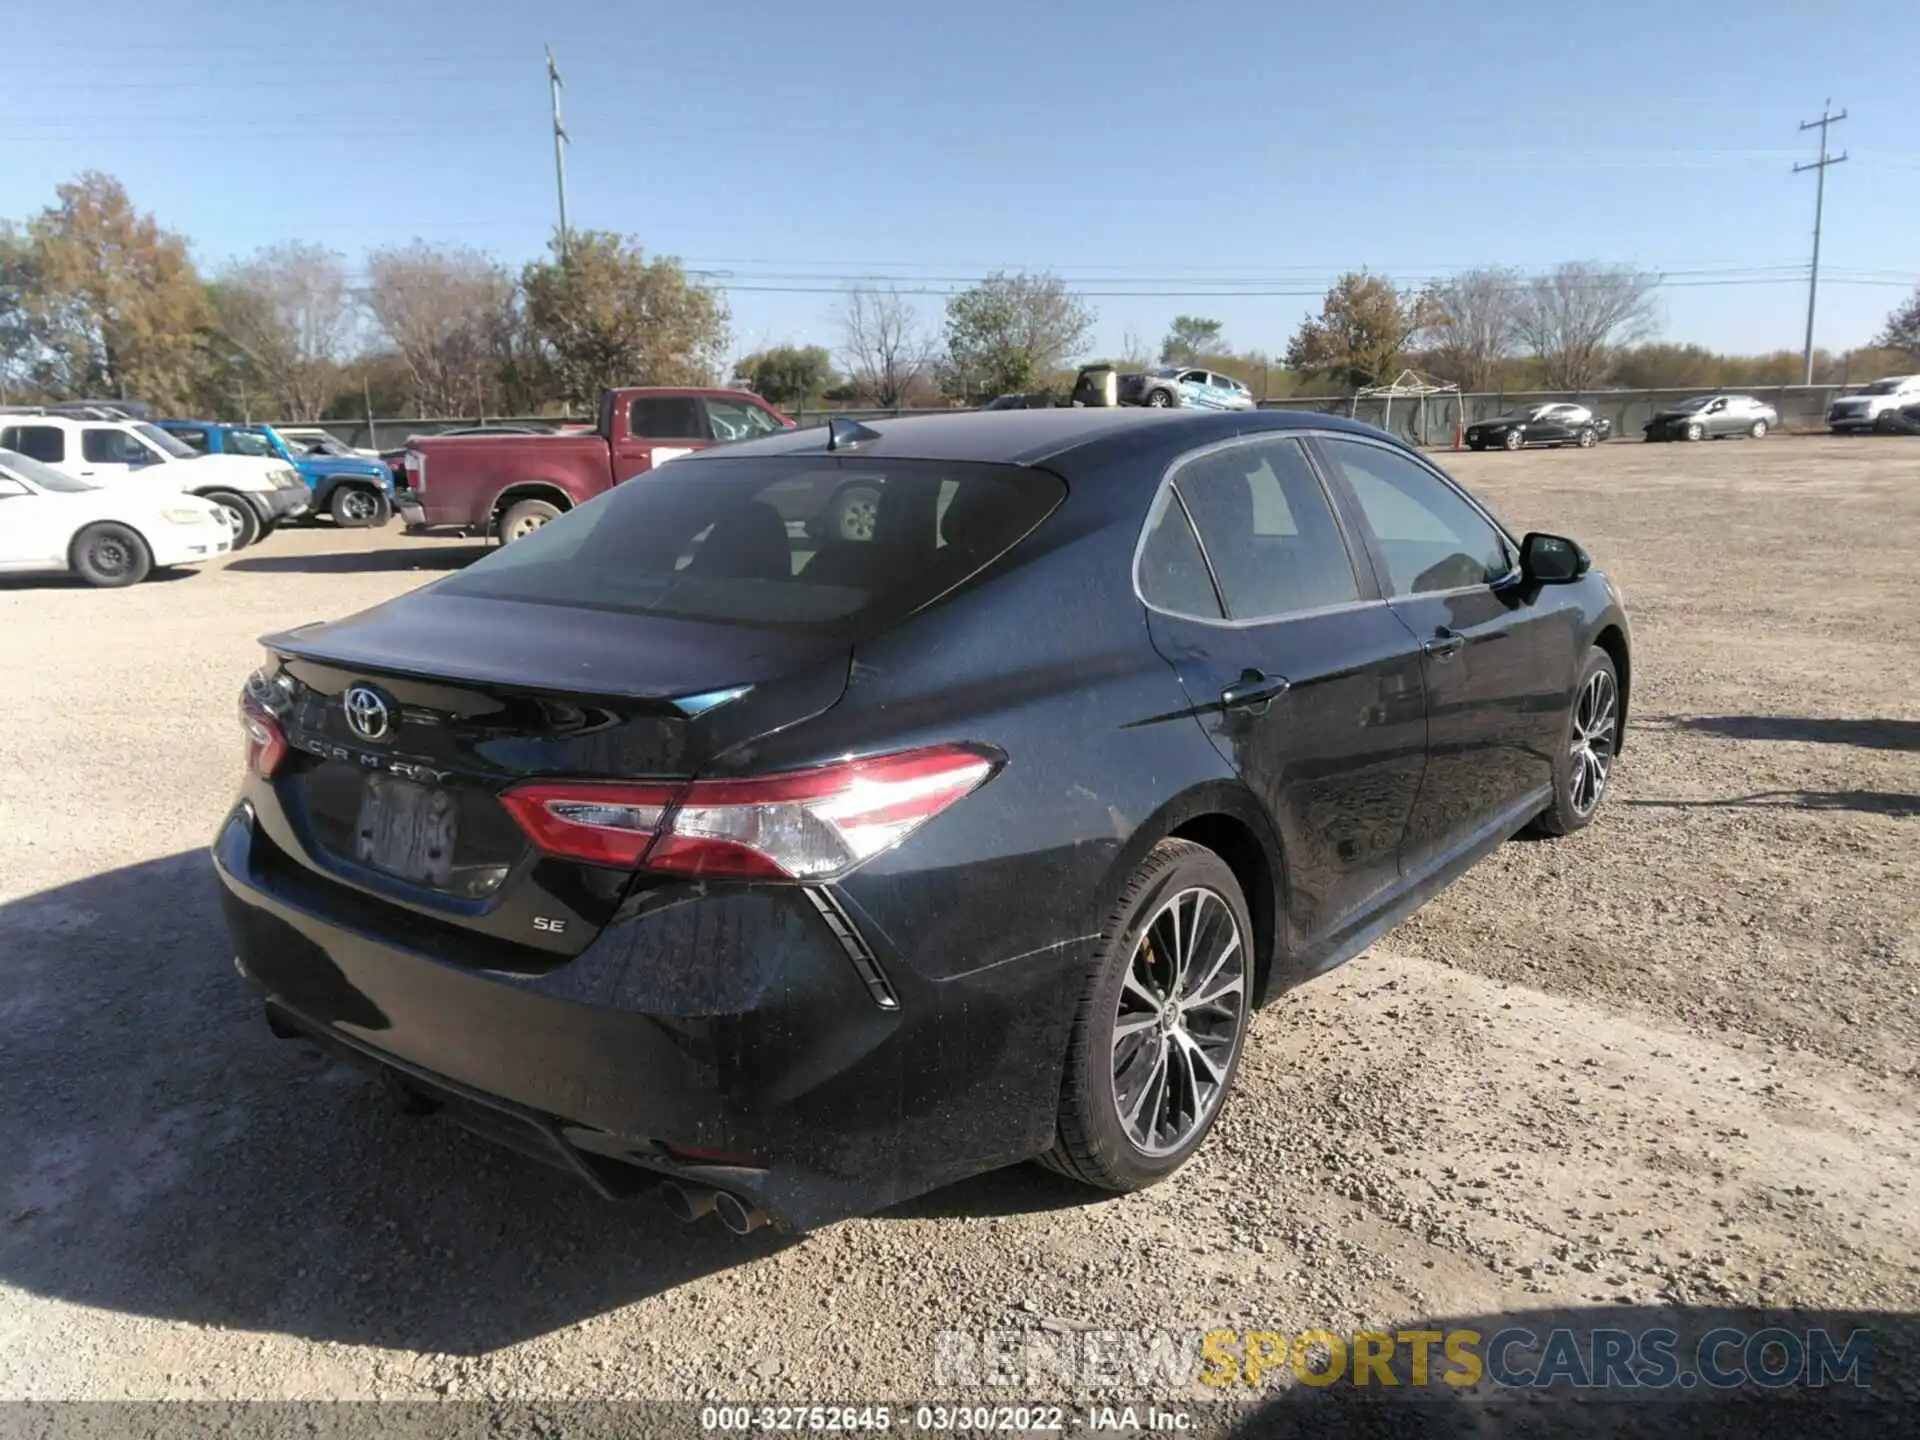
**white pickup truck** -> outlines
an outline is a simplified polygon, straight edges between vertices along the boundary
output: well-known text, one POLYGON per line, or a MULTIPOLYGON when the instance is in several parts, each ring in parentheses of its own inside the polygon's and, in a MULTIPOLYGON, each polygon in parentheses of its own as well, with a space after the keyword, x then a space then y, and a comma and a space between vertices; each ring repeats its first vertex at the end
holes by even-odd
POLYGON ((221 507, 231 520, 234 550, 264 538, 279 522, 302 514, 310 507, 311 493, 294 468, 277 459, 219 455, 201 456, 158 427, 138 420, 82 418, 44 411, 14 409, 0 413, 0 448, 13 451, 101 487, 129 483, 166 486, 202 497, 221 507))
POLYGON ((1892 430, 1898 428, 1899 412, 1905 407, 1920 403, 1920 374, 1883 377, 1854 393, 1840 396, 1831 402, 1826 418, 1831 433, 1839 434, 1862 430, 1892 430))

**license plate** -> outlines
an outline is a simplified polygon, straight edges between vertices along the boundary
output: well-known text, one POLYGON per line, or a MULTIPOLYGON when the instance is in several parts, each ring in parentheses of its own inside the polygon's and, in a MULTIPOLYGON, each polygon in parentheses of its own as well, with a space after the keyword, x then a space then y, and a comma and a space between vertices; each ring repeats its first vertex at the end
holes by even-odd
POLYGON ((367 776, 364 783, 355 834, 355 858, 362 863, 411 882, 446 888, 452 875, 458 816, 454 796, 445 790, 385 776, 367 776))

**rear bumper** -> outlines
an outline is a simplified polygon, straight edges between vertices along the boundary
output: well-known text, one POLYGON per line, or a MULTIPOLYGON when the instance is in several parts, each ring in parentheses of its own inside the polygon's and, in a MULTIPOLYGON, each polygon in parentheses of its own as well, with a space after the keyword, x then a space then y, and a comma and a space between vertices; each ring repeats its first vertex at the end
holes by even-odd
POLYGON ((238 968, 263 991, 277 1028, 305 1031, 347 1051, 480 1131, 573 1169, 606 1194, 623 1194, 660 1171, 731 1190, 801 1231, 885 1206, 964 1176, 1033 1156, 1051 1144, 1066 1026, 1087 956, 1083 943, 936 983, 876 946, 894 1008, 884 1008, 835 925, 862 918, 847 898, 793 887, 674 885, 648 891, 574 958, 531 963, 526 973, 481 968, 461 956, 459 935, 343 889, 286 852, 245 801, 225 821, 212 849, 238 968))

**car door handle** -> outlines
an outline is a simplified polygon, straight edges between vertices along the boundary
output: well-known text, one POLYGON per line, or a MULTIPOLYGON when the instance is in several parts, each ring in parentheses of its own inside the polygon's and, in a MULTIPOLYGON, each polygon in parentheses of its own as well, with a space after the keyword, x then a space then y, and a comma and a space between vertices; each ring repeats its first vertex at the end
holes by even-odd
POLYGON ((1222 707, 1229 710, 1238 709, 1256 714, 1265 713, 1274 699, 1286 693, 1290 688, 1290 681, 1283 677, 1268 676, 1259 671, 1246 670, 1238 682, 1224 688, 1220 695, 1222 707))
POLYGON ((1444 631, 1423 643, 1424 652, 1437 661, 1447 660, 1460 653, 1465 644, 1465 637, 1453 631, 1444 631))

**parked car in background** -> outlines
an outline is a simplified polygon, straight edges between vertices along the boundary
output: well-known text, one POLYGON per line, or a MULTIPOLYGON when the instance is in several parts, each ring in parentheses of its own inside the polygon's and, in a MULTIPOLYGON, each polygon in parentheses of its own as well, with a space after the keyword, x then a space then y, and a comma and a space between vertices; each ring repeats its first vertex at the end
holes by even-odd
POLYGON ((1141 374, 1130 373, 1121 375, 1119 381, 1119 401, 1124 404, 1164 408, 1180 407, 1219 410, 1251 410, 1258 407, 1246 383, 1218 373, 1195 367, 1166 366, 1141 374))
MULTIPOLYGON (((360 614, 277 633, 241 700, 247 774, 211 846, 237 967, 263 997, 269 1027, 376 1066, 402 1094, 621 1196, 665 1176, 682 1218, 715 1212, 738 1233, 775 1219, 801 1231, 1031 1157, 1092 1188, 1137 1191, 1179 1171, 1227 1103, 1254 1007, 1352 956, 1524 826, 1558 836, 1586 827, 1603 803, 1629 714, 1630 632, 1618 592, 1569 538, 1512 534, 1428 459, 1369 427, 1326 415, 1067 408, 909 418, 784 433, 683 458, 446 577, 360 614), (881 498, 865 539, 833 534, 834 497, 856 476, 881 498)), ((1296 1076, 1236 1100, 1285 1126, 1296 1076)))
POLYGON ((275 426, 275 431, 295 454, 315 454, 340 458, 356 457, 370 459, 380 459, 380 452, 374 449, 349 445, 325 429, 314 427, 293 427, 275 426))
POLYGON ((272 426, 169 419, 158 425, 201 455, 236 455, 278 459, 293 467, 311 493, 311 515, 328 515, 342 528, 359 528, 385 524, 394 510, 391 472, 378 460, 351 455, 335 456, 296 452, 272 426))
POLYGON ((1831 433, 1839 434, 1870 430, 1891 431, 1897 428, 1895 414, 1909 404, 1920 403, 1920 374, 1883 377, 1853 393, 1840 396, 1830 403, 1826 418, 1831 433))
POLYGON ((1646 441, 1658 441, 1719 439, 1739 435, 1762 440, 1779 422, 1777 409, 1751 395, 1716 393, 1694 397, 1653 415, 1643 428, 1646 441))
POLYGON ((233 532, 225 511, 210 501, 160 485, 104 485, 68 474, 13 451, 0 448, 0 573, 73 573, 90 585, 106 588, 137 584, 154 570, 199 563, 227 553, 233 546, 233 532))
POLYGON ((410 441, 403 460, 407 484, 398 501, 410 531, 439 530, 517 541, 565 512, 621 482, 711 445, 793 429, 793 422, 750 392, 691 388, 634 387, 611 390, 603 396, 596 430, 579 434, 419 436, 410 441))
POLYGON ((1465 439, 1470 450, 1495 448, 1517 450, 1530 447, 1591 446, 1610 437, 1613 422, 1582 405, 1562 401, 1535 405, 1490 420, 1473 423, 1466 428, 1465 439))
POLYGON ((153 484, 198 495, 224 508, 232 522, 235 550, 257 542, 282 522, 307 513, 311 503, 310 492, 291 463, 280 459, 233 455, 202 456, 157 425, 145 422, 79 419, 53 414, 26 415, 0 414, 0 448, 11 449, 75 477, 104 485, 123 483, 153 484))

